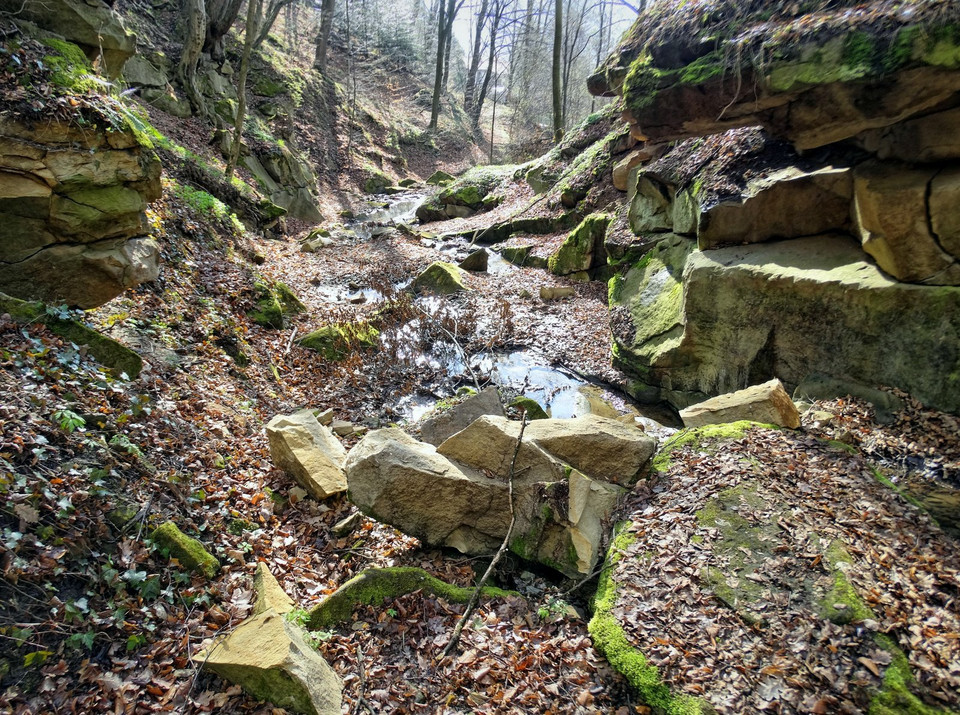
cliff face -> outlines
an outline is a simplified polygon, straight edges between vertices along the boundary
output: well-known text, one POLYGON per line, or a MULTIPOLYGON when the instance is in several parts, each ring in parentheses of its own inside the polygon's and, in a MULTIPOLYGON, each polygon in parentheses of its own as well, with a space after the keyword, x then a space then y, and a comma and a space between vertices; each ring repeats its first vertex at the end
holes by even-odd
POLYGON ((822 11, 790 15, 761 10, 761 3, 666 3, 641 17, 621 47, 591 79, 594 93, 622 93, 633 135, 645 139, 646 160, 636 160, 626 183, 635 245, 624 249, 633 263, 610 286, 616 360, 637 378, 633 391, 640 397, 664 398, 679 406, 776 376, 794 387, 818 372, 849 381, 904 388, 928 404, 960 411, 960 27, 949 23, 960 9, 929 3, 820 3, 822 11), (664 141, 686 139, 668 148, 664 141))
POLYGON ((53 121, 42 125, 8 120, 0 121, 0 289, 18 297, 35 298, 87 308, 100 305, 130 287, 157 277, 159 255, 144 214, 148 202, 160 197, 160 162, 153 153, 142 148, 132 133, 123 131, 84 130, 69 123, 53 121))

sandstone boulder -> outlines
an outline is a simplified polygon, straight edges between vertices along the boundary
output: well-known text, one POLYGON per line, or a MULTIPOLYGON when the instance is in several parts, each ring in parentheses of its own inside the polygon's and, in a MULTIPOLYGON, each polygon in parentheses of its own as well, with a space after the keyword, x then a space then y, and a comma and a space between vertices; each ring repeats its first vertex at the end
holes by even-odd
POLYGON ((896 164, 870 162, 857 167, 855 175, 855 219, 864 250, 871 255, 885 272, 902 281, 935 285, 960 285, 960 250, 955 256, 943 249, 960 247, 960 210, 955 202, 960 193, 956 170, 941 177, 936 169, 912 169, 896 164))
POLYGON ((479 393, 469 397, 436 415, 425 420, 421 426, 421 439, 426 443, 438 446, 449 437, 467 427, 474 421, 484 415, 491 415, 504 416, 503 408, 496 386, 489 386, 479 393))
POLYGON ((27 20, 46 30, 52 32, 81 47, 91 61, 101 57, 104 73, 112 79, 119 76, 125 63, 136 51, 136 35, 126 29, 112 6, 101 0, 53 0, 42 2, 18 2, 14 0, 0 0, 0 10, 9 11, 20 19, 27 20))
POLYGON ((328 428, 319 423, 311 410, 303 410, 291 415, 278 415, 269 422, 266 428, 274 463, 289 475, 312 496, 318 500, 347 490, 346 478, 343 470, 346 452, 342 445, 328 428))
POLYGON ((647 148, 641 148, 633 151, 626 157, 617 163, 614 167, 612 173, 613 186, 620 191, 627 191, 630 173, 637 167, 642 165, 651 159, 653 155, 652 151, 647 148))
POLYGON ((669 235, 622 276, 613 279, 610 289, 611 325, 614 334, 616 363, 637 378, 628 387, 640 399, 665 399, 680 408, 778 376, 790 390, 814 372, 851 379, 867 385, 899 387, 926 404, 949 411, 960 411, 960 391, 952 378, 960 365, 960 288, 906 284, 890 279, 867 260, 855 239, 834 235, 697 252, 693 240, 669 235))
POLYGON ((455 465, 432 446, 418 442, 401 430, 392 428, 370 432, 350 452, 345 466, 351 499, 366 515, 393 526, 432 545, 447 545, 472 553, 490 552, 498 547, 509 524, 509 505, 506 483, 484 476, 475 470, 455 465))
MULTIPOLYGON (((538 561, 572 577, 593 570, 617 503, 627 491, 621 486, 590 477, 549 453, 526 434, 517 448, 521 425, 502 417, 482 416, 435 448, 417 441, 396 428, 369 433, 349 454, 346 467, 351 499, 365 513, 434 545, 446 545, 471 554, 491 553, 505 538, 511 519, 509 481, 514 454, 517 458, 513 475, 513 504, 516 522, 508 547, 522 558, 538 561)), ((574 442, 561 426, 539 431, 544 440, 571 450, 574 442)), ((610 471, 615 461, 630 462, 629 458, 605 456, 603 446, 598 451, 604 466, 594 471, 610 471)), ((590 464, 590 454, 581 454, 573 460, 581 464, 590 464)), ((587 435, 585 449, 597 442, 587 435)), ((638 470, 633 462, 626 469, 638 470)))
POLYGON ((305 640, 303 630, 275 610, 269 609, 242 623, 223 640, 215 643, 206 652, 197 656, 204 667, 230 682, 238 684, 249 694, 295 712, 310 715, 338 715, 341 711, 342 683, 332 668, 305 640))
POLYGON ((466 290, 462 278, 463 270, 452 264, 436 260, 415 279, 411 286, 414 292, 429 292, 444 295, 448 295, 466 290))
POLYGON ((798 410, 778 379, 774 379, 765 383, 715 397, 688 407, 680 412, 680 416, 686 429, 711 424, 720 424, 745 420, 796 429, 800 426, 800 418, 798 410))
POLYGON ((270 610, 282 615, 294 610, 296 604, 284 591, 274 575, 270 571, 264 562, 258 562, 254 577, 254 589, 256 596, 253 612, 254 617, 270 610))
POLYGON ((630 487, 636 480, 644 466, 650 461, 656 448, 656 441, 635 428, 609 418, 589 414, 577 418, 537 420, 528 424, 524 435, 547 452, 561 459, 573 467, 596 480, 630 487))

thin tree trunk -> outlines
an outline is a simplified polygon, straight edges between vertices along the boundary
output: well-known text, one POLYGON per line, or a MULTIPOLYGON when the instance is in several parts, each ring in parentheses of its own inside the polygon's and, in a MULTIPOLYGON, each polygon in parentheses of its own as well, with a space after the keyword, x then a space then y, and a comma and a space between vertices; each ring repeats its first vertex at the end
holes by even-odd
POLYGON ((555 0, 555 16, 553 46, 552 87, 553 111, 553 136, 555 144, 560 142, 564 132, 562 106, 561 66, 563 34, 563 0, 555 0))
POLYGON ((232 142, 225 172, 227 183, 230 183, 239 159, 242 141, 242 135, 246 112, 246 84, 249 71, 251 57, 254 47, 262 12, 262 0, 248 0, 244 47, 239 71, 237 88, 238 100, 238 105, 232 142))
POLYGON ((313 68, 326 75, 329 40, 332 31, 335 6, 335 0, 322 0, 320 26, 316 41, 315 58, 313 68))
POLYGON ((184 0, 183 11, 185 26, 185 33, 180 61, 177 71, 178 79, 185 92, 195 114, 206 115, 206 104, 197 86, 197 68, 206 35, 207 21, 206 10, 204 0, 184 0))
POLYGON ((260 29, 254 41, 253 48, 256 49, 260 47, 269 35, 278 17, 281 10, 296 1, 294 0, 271 0, 266 12, 260 25, 260 29))
POLYGON ((492 22, 490 33, 488 62, 482 86, 474 106, 473 119, 474 126, 479 129, 480 118, 483 106, 493 74, 493 69, 495 64, 497 44, 497 38, 499 27, 505 7, 502 3, 498 2, 492 22))
POLYGON ((466 80, 464 92, 464 110, 471 115, 475 100, 477 74, 479 70, 482 34, 486 22, 489 0, 482 0, 479 11, 476 16, 476 23, 472 49, 466 80))
POLYGON ((443 85, 443 73, 445 50, 446 28, 446 5, 444 0, 440 0, 438 15, 437 54, 431 116, 429 130, 436 130, 438 126, 443 85))

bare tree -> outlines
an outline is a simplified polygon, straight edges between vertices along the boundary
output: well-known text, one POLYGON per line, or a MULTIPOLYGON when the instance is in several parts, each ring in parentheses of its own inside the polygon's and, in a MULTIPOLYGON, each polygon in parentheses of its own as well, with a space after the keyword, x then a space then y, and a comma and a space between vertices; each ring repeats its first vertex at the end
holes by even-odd
POLYGON ((250 61, 259 27, 262 22, 262 0, 248 0, 244 47, 239 70, 237 88, 238 104, 232 141, 225 171, 227 183, 231 180, 239 159, 242 140, 242 135, 246 114, 246 84, 250 65, 250 61))
POLYGON ((553 123, 553 137, 555 143, 559 143, 564 134, 562 93, 562 49, 564 32, 563 31, 563 0, 555 0, 552 77, 553 123))

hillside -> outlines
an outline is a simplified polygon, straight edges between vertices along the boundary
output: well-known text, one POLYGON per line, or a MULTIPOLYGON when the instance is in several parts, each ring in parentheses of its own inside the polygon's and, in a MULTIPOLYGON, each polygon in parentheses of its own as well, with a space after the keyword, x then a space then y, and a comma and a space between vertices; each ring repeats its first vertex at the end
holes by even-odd
POLYGON ((286 10, 252 55, 244 102, 236 92, 246 37, 243 16, 197 62, 196 97, 178 73, 185 10, 166 3, 52 1, 45 7, 2 4, 0 156, 0 487, 0 713, 68 712, 819 713, 950 714, 960 709, 960 520, 960 297, 956 214, 960 72, 952 4, 872 4, 652 3, 588 83, 602 99, 550 145, 533 109, 542 86, 500 94, 500 114, 530 117, 499 126, 491 103, 474 126, 455 67, 433 131, 429 57, 400 28, 388 43, 372 16, 408 21, 399 8, 376 3, 337 18, 326 69, 316 69, 311 36, 323 14, 286 10), (813 71, 837 59, 809 50, 816 43, 847 45, 862 32, 872 40, 865 56, 840 52, 840 72, 813 71), (247 105, 235 174, 228 176, 235 117, 247 105), (894 43, 910 45, 896 65, 884 61, 894 43), (498 161, 486 165, 492 123, 498 161), (730 82, 734 69, 755 91, 730 82))

